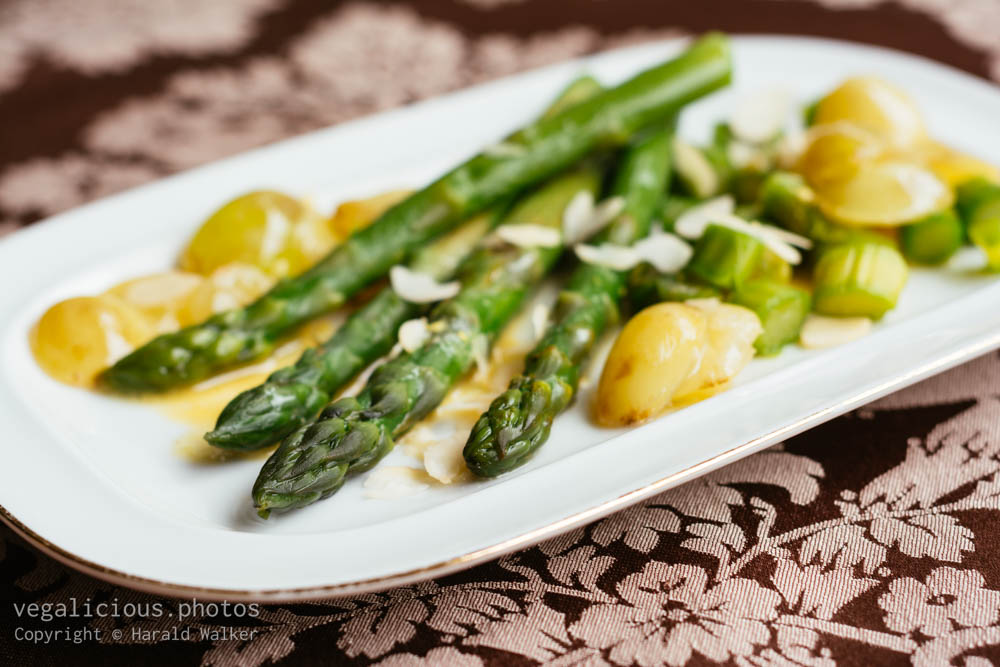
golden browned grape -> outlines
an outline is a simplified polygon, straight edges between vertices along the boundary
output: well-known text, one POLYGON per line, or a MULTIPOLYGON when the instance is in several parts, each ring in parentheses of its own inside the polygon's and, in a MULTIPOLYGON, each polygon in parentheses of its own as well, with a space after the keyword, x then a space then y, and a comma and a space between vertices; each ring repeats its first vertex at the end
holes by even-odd
POLYGON ((47 310, 30 332, 30 346, 37 362, 48 374, 59 381, 79 386, 91 386, 98 372, 151 337, 155 333, 140 310, 113 295, 106 294, 98 297, 75 297, 57 303, 47 310))

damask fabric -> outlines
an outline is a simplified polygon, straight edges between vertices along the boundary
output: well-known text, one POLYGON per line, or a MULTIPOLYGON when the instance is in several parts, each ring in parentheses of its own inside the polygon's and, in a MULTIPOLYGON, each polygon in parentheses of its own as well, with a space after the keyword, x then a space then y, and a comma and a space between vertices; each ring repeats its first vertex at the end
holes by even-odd
MULTIPOLYGON (((179 623, 180 602, 139 594, 68 571, 0 528, 0 629, 0 664, 185 664, 238 665, 331 663, 388 665, 641 664, 833 665, 851 664, 985 665, 1000 661, 1000 475, 1000 355, 993 353, 618 514, 511 556, 442 579, 380 593, 309 604, 265 606, 242 618, 197 607, 179 623), (43 621, 17 613, 26 604, 74 601, 129 603, 140 613, 43 621), (90 631, 78 645, 65 640, 34 643, 15 637, 15 629, 90 631)), ((281 0, 123 2, 119 0, 0 0, 0 226, 5 232, 89 200, 270 141, 513 72, 613 46, 716 28, 737 32, 780 32, 831 36, 887 45, 936 58, 982 76, 1000 77, 1000 5, 996 0, 880 0, 643 2, 639 0, 429 0, 422 2, 348 3, 281 0)))

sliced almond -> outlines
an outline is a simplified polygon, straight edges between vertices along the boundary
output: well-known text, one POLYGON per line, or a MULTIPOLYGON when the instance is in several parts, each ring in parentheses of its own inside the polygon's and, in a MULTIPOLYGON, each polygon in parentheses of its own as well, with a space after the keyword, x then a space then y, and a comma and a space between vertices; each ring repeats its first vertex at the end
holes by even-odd
POLYGON ((580 190, 573 197, 564 209, 562 219, 563 234, 568 239, 577 237, 582 229, 586 227, 594 215, 596 205, 593 193, 588 190, 580 190))
POLYGON ((460 477, 466 468, 462 454, 469 428, 453 428, 453 436, 442 438, 438 438, 423 451, 423 463, 428 475, 437 481, 444 484, 450 484, 460 477))
POLYGON ((562 245, 562 236, 559 230, 543 225, 531 223, 504 224, 494 232, 495 236, 507 243, 519 247, 556 247, 562 245))
POLYGON ((400 466, 379 467, 366 477, 363 487, 363 495, 367 498, 388 500, 409 497, 420 493, 430 488, 430 481, 426 473, 417 469, 400 466))
POLYGON ((873 323, 871 319, 864 317, 848 317, 840 318, 811 314, 807 317, 800 334, 800 344, 804 347, 810 349, 821 349, 841 345, 859 339, 870 333, 873 323))
POLYGON ((422 317, 405 321, 400 327, 398 331, 398 341, 403 350, 409 353, 413 352, 420 348, 431 336, 431 332, 426 318, 422 317))
POLYGON ((632 247, 642 261, 646 261, 652 265, 659 271, 665 273, 672 273, 680 270, 687 264, 693 253, 691 246, 677 236, 662 231, 658 228, 654 228, 654 233, 636 243, 632 247))
POLYGON ((717 217, 723 215, 732 215, 735 210, 735 201, 731 195, 723 195, 704 202, 692 207, 680 215, 675 222, 674 227, 675 233, 683 238, 694 239, 700 238, 709 224, 717 217))
POLYGON ((567 245, 571 245, 585 240, 604 228, 620 215, 624 210, 626 203, 624 198, 620 196, 611 197, 594 206, 589 192, 581 191, 567 207, 563 217, 563 234, 567 245), (574 208, 574 203, 579 200, 586 203, 586 207, 582 204, 574 208), (581 195, 586 195, 590 198, 584 199, 581 195), (583 212, 588 206, 590 211, 583 212))
POLYGON ((413 303, 430 303, 453 297, 458 294, 461 289, 461 284, 456 281, 440 283, 431 276, 414 271, 402 265, 398 265, 390 268, 389 276, 392 289, 404 300, 413 303))
POLYGON ((586 263, 621 271, 627 270, 637 265, 642 261, 637 251, 631 247, 609 244, 604 244, 597 246, 582 244, 577 244, 574 248, 575 253, 580 260, 586 263))
POLYGON ((760 144, 775 138, 781 132, 789 117, 792 106, 792 97, 786 90, 772 88, 758 91, 741 99, 736 105, 729 122, 734 135, 745 142, 760 144))

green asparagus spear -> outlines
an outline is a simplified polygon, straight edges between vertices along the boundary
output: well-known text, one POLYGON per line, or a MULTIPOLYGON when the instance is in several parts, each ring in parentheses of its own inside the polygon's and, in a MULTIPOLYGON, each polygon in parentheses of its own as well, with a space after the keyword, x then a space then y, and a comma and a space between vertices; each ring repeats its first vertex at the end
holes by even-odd
MULTIPOLYGON (((395 439, 439 405, 453 384, 474 365, 477 349, 485 349, 507 321, 518 311, 530 289, 555 265, 563 247, 521 247, 484 244, 469 257, 458 272, 463 286, 459 295, 438 305, 431 314, 429 341, 412 353, 400 355, 379 367, 357 397, 344 397, 327 406, 314 423, 301 427, 284 440, 263 467, 253 489, 253 500, 260 514, 266 517, 270 510, 302 507, 336 492, 349 474, 369 469, 391 449, 395 439)), ((515 206, 505 219, 519 223, 532 223, 560 229, 564 208, 579 191, 597 192, 601 173, 593 167, 584 167, 550 182, 515 206)))
POLYGON ((700 39, 678 57, 635 76, 619 86, 526 127, 505 142, 511 150, 482 152, 381 215, 372 225, 356 233, 303 275, 281 282, 249 306, 218 314, 201 323, 158 337, 117 362, 100 376, 102 386, 121 392, 157 391, 196 381, 231 366, 256 359, 269 353, 280 338, 305 321, 335 308, 433 238, 485 208, 577 162, 594 149, 624 144, 641 128, 667 119, 686 103, 728 83, 732 71, 728 41, 723 35, 713 34, 700 39))
MULTIPOLYGON (((334 393, 364 368, 389 351, 396 340, 397 331, 401 324, 426 312, 426 306, 405 302, 389 287, 385 287, 367 304, 351 315, 335 335, 319 347, 306 350, 294 365, 276 371, 263 384, 240 393, 221 411, 214 430, 204 436, 208 442, 219 447, 244 450, 252 450, 278 442, 300 426, 313 419, 333 397, 334 393)), ((494 207, 420 250, 410 262, 410 268, 441 280, 451 277, 457 266, 495 222, 504 207, 494 207)), ((552 116, 600 92, 602 86, 592 77, 584 76, 573 81, 544 113, 543 118, 552 116)))
MULTIPOLYGON (((624 292, 626 273, 597 265, 581 264, 573 273, 558 299, 552 324, 534 350, 529 354, 522 374, 513 379, 508 389, 495 399, 473 428, 463 453, 468 468, 478 476, 492 477, 519 466, 547 440, 553 421, 572 401, 579 383, 579 368, 589 355, 595 342, 608 324, 619 318, 617 303, 624 292)), ((648 233, 652 216, 667 184, 672 132, 665 130, 651 135, 628 151, 615 183, 614 193, 625 199, 625 210, 601 235, 597 241, 628 245, 648 233)))

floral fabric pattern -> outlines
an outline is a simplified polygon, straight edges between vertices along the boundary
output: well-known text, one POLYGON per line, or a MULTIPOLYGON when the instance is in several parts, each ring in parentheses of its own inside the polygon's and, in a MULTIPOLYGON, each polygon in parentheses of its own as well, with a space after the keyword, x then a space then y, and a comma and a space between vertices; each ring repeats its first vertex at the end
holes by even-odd
MULTIPOLYGON (((173 618, 67 619, 67 627, 102 630, 102 640, 82 644, 16 642, 9 629, 22 623, 9 602, 0 606, 1 663, 268 665, 325 663, 367 665, 653 665, 828 666, 838 664, 988 665, 1000 663, 1000 367, 1000 354, 992 353, 619 513, 509 556, 454 575, 388 591, 313 603, 262 606, 257 617, 242 622, 207 614, 185 621, 190 638, 112 640, 113 629, 135 638, 177 628, 173 618), (254 629, 250 639, 225 636, 232 627, 254 629)), ((1000 79, 1000 15, 994 0, 820 0, 678 3, 665 12, 660 3, 637 0, 553 3, 547 0, 446 0, 430 2, 314 3, 303 0, 130 3, 8 0, 0 4, 0 230, 10 231, 86 201, 267 142, 517 71, 622 44, 703 30, 709 25, 735 31, 808 32, 908 48, 1000 79), (49 90, 66 92, 61 109, 40 104, 49 90), (888 20, 908 27, 892 33, 869 29, 888 20)), ((180 602, 120 589, 64 568, 0 527, 0 597, 17 604, 112 599, 176 610, 180 602)))

